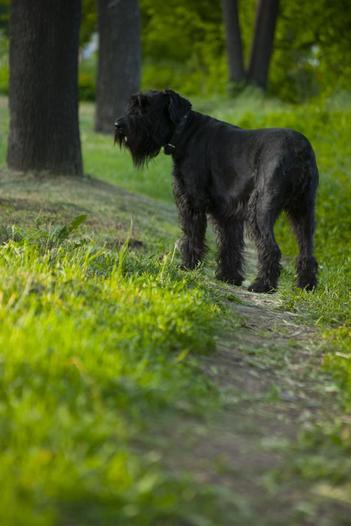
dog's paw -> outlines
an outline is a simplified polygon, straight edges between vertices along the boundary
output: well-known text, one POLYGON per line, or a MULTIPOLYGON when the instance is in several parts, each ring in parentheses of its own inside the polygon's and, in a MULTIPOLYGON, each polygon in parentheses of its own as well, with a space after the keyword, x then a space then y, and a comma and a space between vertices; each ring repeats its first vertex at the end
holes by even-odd
POLYGON ((259 293, 271 293, 269 294, 276 292, 276 287, 275 287, 268 283, 264 281, 256 280, 248 287, 248 291, 250 292, 259 293))
POLYGON ((238 275, 228 275, 221 272, 216 273, 216 279, 217 279, 226 283, 231 284, 237 286, 241 286, 244 279, 242 276, 238 275))
POLYGON ((195 262, 189 263, 182 263, 178 265, 179 270, 185 271, 189 271, 194 270, 200 266, 201 262, 199 261, 195 262))
POLYGON ((309 257, 302 257, 300 256, 297 261, 297 286, 302 289, 308 291, 313 291, 317 286, 317 278, 318 264, 313 256, 309 257))
POLYGON ((299 288, 307 291, 310 292, 315 290, 317 286, 317 279, 314 277, 305 279, 300 277, 297 281, 297 287, 299 288))

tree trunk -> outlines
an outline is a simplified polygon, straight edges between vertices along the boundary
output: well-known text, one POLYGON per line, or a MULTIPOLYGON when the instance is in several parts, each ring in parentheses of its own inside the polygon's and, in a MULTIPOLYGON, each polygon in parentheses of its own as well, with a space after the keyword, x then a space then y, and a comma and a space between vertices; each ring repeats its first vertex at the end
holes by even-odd
POLYGON ((225 28, 229 75, 229 80, 230 84, 237 83, 243 83, 246 78, 244 66, 242 44, 238 12, 238 4, 237 0, 222 0, 222 5, 223 19, 225 28))
POLYGON ((97 85, 96 112, 95 128, 97 132, 112 133, 115 120, 125 112, 129 96, 139 90, 140 82, 141 54, 140 37, 140 13, 138 0, 98 0, 98 19, 99 41, 97 85))
POLYGON ((82 174, 82 164, 78 117, 78 85, 77 81, 80 15, 80 0, 12 0, 11 5, 10 30, 10 93, 9 97, 10 113, 10 128, 8 146, 7 161, 10 168, 22 171, 47 171, 71 176, 82 174))
POLYGON ((266 90, 269 66, 273 48, 274 35, 278 13, 279 4, 279 0, 258 0, 257 10, 255 24, 254 38, 251 52, 249 70, 249 80, 260 87, 266 90))

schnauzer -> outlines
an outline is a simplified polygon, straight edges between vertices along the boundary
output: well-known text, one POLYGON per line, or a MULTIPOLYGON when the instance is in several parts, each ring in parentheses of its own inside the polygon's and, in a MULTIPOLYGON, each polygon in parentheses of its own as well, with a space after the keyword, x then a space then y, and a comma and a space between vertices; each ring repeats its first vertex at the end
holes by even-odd
POLYGON ((318 171, 313 150, 309 142, 302 134, 292 130, 281 128, 246 130, 192 110, 190 102, 172 90, 142 92, 131 97, 126 115, 115 122, 115 141, 130 150, 134 164, 138 167, 157 155, 163 146, 164 153, 173 157, 174 194, 178 208, 183 235, 181 247, 183 269, 194 269, 202 260, 206 251, 205 237, 208 215, 213 219, 218 237, 219 249, 217 278, 235 285, 241 285, 244 278, 243 268, 244 224, 255 243, 258 251, 258 275, 248 290, 255 292, 272 292, 276 290, 281 267, 280 263, 281 253, 274 236, 274 225, 280 213, 286 211, 298 241, 299 253, 297 260, 297 286, 310 291, 317 286, 317 262, 313 255, 313 241, 315 226, 315 199, 318 182, 318 171))

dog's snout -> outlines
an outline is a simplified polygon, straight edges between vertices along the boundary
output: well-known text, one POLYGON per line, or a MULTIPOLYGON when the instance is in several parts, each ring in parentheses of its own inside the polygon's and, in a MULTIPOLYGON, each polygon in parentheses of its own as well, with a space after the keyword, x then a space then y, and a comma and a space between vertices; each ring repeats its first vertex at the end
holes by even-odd
POLYGON ((117 119, 114 125, 116 130, 117 131, 122 132, 126 130, 126 125, 123 119, 117 119))

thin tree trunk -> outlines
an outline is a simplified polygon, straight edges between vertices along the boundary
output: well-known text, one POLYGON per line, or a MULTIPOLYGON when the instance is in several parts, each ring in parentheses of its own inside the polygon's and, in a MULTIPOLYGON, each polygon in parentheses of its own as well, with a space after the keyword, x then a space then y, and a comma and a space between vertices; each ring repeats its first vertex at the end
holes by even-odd
POLYGON ((222 0, 222 10, 226 36, 226 44, 228 61, 229 79, 230 84, 237 83, 242 83, 245 81, 246 77, 244 66, 242 42, 240 28, 238 10, 238 0, 222 0))
POLYGON ((140 39, 140 13, 138 0, 98 0, 98 19, 99 41, 97 87, 95 130, 99 132, 112 133, 115 119, 124 113, 130 95, 138 91, 140 84, 141 52, 140 39))
POLYGON ((258 0, 255 24, 254 36, 250 59, 249 72, 249 80, 262 88, 266 90, 269 68, 273 47, 274 36, 279 6, 279 0, 258 0))
POLYGON ((48 171, 72 176, 82 174, 82 164, 78 117, 78 59, 80 16, 81 9, 80 0, 12 0, 11 5, 10 30, 10 87, 9 94, 10 116, 10 130, 8 144, 7 161, 10 168, 22 171, 48 171))

